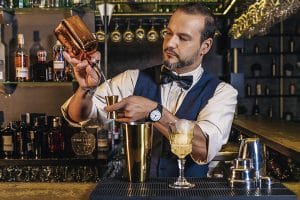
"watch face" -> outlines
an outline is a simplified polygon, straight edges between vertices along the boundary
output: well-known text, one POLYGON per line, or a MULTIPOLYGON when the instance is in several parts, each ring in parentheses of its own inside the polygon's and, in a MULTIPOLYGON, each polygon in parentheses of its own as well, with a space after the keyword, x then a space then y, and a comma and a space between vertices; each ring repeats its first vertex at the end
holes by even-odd
POLYGON ((160 120, 161 116, 161 112, 158 110, 153 110, 150 114, 150 119, 155 122, 160 120))

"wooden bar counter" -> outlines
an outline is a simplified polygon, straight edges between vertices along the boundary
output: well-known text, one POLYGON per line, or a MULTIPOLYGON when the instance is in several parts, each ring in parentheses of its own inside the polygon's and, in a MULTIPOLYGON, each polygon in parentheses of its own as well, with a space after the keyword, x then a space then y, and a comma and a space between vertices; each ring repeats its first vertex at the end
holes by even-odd
POLYGON ((240 131, 244 135, 251 137, 259 137, 264 144, 273 149, 281 153, 286 156, 290 157, 296 161, 300 163, 300 123, 288 122, 277 120, 265 119, 258 117, 254 117, 238 116, 234 119, 232 127, 240 131))

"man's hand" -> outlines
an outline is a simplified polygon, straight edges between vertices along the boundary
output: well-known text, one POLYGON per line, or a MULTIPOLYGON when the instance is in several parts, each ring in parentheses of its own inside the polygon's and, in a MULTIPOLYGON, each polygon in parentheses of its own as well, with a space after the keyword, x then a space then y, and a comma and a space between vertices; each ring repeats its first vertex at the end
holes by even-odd
POLYGON ((91 66, 91 64, 97 62, 95 61, 99 61, 101 56, 100 52, 96 52, 92 54, 88 55, 88 58, 83 60, 82 61, 75 58, 73 58, 66 52, 63 53, 65 60, 72 65, 75 77, 78 82, 80 87, 83 88, 94 88, 98 86, 100 82, 101 76, 98 70, 102 70, 100 69, 96 69, 91 66))
POLYGON ((139 96, 130 96, 128 97, 121 100, 121 101, 114 104, 110 106, 104 107, 107 112, 117 111, 118 112, 122 111, 123 112, 123 116, 116 119, 116 121, 121 122, 132 122, 144 119, 148 117, 150 111, 151 111, 156 108, 157 104, 157 102, 155 102, 146 98, 139 96))

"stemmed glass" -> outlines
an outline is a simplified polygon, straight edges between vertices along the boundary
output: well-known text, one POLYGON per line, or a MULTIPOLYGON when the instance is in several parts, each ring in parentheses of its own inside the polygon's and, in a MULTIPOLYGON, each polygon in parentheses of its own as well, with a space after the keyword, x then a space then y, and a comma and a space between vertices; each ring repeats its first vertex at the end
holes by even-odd
POLYGON ((178 157, 179 175, 175 183, 169 184, 169 187, 177 189, 186 189, 191 188, 195 186, 195 184, 191 183, 190 183, 185 179, 184 174, 185 157, 192 152, 192 141, 194 132, 194 128, 195 124, 193 121, 183 119, 179 120, 174 123, 169 123, 169 139, 171 147, 171 151, 178 157))

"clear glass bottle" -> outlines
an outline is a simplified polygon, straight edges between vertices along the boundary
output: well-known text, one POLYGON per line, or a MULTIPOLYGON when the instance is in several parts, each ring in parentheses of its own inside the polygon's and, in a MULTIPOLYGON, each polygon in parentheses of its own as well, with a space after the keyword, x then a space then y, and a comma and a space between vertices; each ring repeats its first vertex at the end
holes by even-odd
POLYGON ((65 62, 65 60, 63 54, 64 49, 62 44, 57 40, 57 41, 53 48, 53 80, 56 81, 64 81, 65 62))
POLYGON ((25 81, 29 81, 29 61, 28 56, 25 51, 24 48, 24 38, 23 34, 18 34, 18 47, 15 53, 14 62, 14 64, 16 72, 16 81, 22 82, 25 81))

